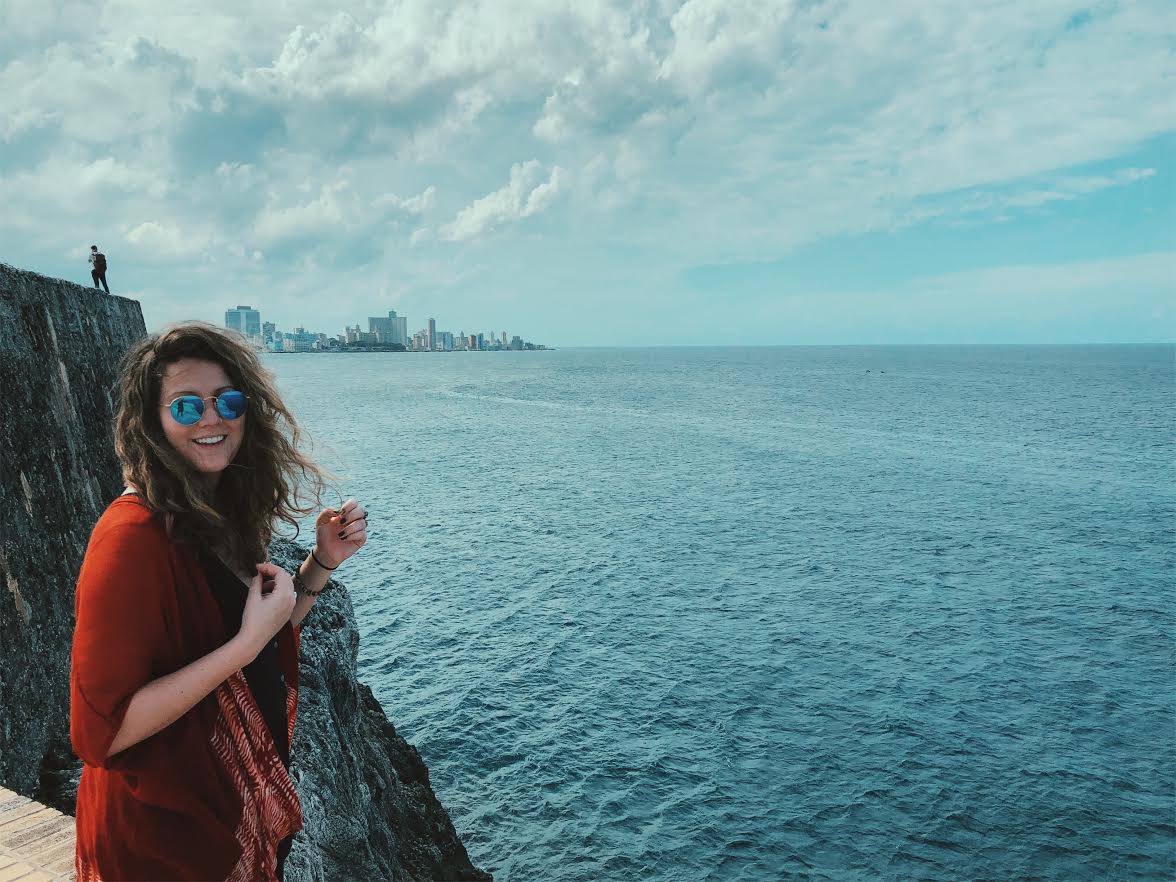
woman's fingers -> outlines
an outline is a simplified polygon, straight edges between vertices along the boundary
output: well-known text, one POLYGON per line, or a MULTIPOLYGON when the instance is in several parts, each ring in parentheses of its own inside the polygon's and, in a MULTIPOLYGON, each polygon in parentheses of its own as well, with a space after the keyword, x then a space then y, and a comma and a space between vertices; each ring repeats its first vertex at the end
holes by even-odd
POLYGON ((358 515, 354 518, 347 521, 345 526, 339 531, 339 538, 343 539, 352 540, 358 532, 365 532, 367 526, 366 513, 360 510, 358 515))
POLYGON ((336 510, 326 509, 319 516, 316 523, 320 553, 327 552, 337 563, 345 560, 366 542, 368 525, 366 509, 351 497, 336 510), (337 545, 338 542, 346 542, 346 546, 337 545))
POLYGON ((262 593, 267 595, 279 585, 290 585, 292 590, 292 577, 282 568, 267 561, 256 564, 257 574, 254 579, 260 578, 262 593))
POLYGON ((339 510, 339 523, 341 528, 338 534, 339 538, 352 540, 357 532, 365 531, 367 526, 366 519, 367 513, 353 497, 347 501, 339 510))

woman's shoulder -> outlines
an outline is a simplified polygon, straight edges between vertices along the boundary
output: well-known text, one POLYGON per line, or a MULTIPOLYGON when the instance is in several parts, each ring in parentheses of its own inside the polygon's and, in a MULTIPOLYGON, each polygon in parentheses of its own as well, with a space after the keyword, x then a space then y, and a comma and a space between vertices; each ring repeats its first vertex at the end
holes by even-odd
POLYGON ((164 587, 175 569, 176 547, 169 537, 162 523, 139 498, 131 496, 121 496, 110 503, 93 528, 79 574, 78 589, 79 603, 97 598, 106 603, 112 595, 122 596, 129 584, 164 587))
POLYGON ((97 522, 92 533, 92 542, 116 535, 132 536, 140 542, 164 547, 171 544, 164 526, 139 495, 126 494, 116 498, 110 503, 97 522))
POLYGON ((113 522, 128 523, 145 523, 155 520, 154 515, 148 507, 145 501, 136 493, 124 493, 110 502, 100 519, 100 522, 109 520, 113 522))

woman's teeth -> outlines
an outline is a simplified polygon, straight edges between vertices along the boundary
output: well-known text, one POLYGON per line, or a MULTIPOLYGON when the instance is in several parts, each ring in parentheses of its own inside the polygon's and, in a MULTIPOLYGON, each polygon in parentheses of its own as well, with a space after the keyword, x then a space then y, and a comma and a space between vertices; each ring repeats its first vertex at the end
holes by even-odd
POLYGON ((200 439, 196 439, 195 443, 207 446, 219 443, 227 436, 215 436, 215 437, 200 439))

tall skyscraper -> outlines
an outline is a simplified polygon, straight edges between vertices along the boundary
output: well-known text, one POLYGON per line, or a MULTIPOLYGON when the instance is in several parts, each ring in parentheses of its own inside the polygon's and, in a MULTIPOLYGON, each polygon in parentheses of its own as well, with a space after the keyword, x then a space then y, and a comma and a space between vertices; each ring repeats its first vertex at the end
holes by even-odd
POLYGON ((391 342, 407 346, 408 342, 407 319, 405 316, 398 316, 395 310, 390 310, 388 317, 392 324, 392 338, 391 342))
POLYGON ((427 344, 430 351, 434 349, 436 345, 436 326, 434 318, 428 318, 428 331, 427 335, 428 339, 427 344))
POLYGON ((385 344, 391 344, 408 345, 407 322, 406 317, 398 316, 394 310, 390 310, 387 317, 369 317, 369 333, 377 334, 379 342, 385 344))
POLYGON ((261 325, 260 312, 247 305, 239 305, 234 309, 225 311, 225 328, 237 331, 248 338, 256 338, 261 336, 261 325))
POLYGON ((507 333, 504 329, 501 333, 501 343, 504 348, 508 345, 508 340, 507 333))

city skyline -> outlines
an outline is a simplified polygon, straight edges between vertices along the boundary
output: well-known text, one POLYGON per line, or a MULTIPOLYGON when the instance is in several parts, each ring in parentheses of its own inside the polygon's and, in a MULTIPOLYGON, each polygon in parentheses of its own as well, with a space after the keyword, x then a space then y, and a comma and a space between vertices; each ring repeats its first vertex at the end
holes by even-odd
POLYGON ((224 326, 272 351, 308 351, 337 346, 357 346, 403 347, 405 351, 530 350, 547 350, 548 346, 524 339, 521 335, 508 336, 508 331, 465 334, 464 329, 455 332, 437 329, 435 318, 429 317, 426 327, 412 334, 407 333, 407 317, 398 314, 396 310, 389 310, 387 316, 368 316, 368 331, 363 331, 360 325, 346 325, 342 334, 310 330, 303 323, 296 324, 292 330, 282 330, 276 323, 262 320, 261 310, 250 305, 240 304, 224 311, 224 326))

